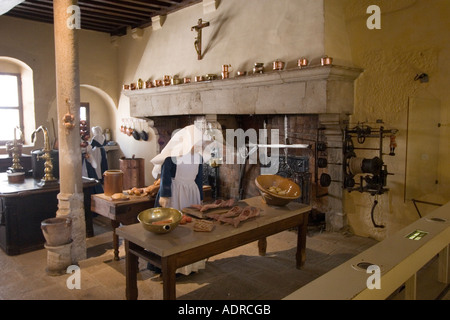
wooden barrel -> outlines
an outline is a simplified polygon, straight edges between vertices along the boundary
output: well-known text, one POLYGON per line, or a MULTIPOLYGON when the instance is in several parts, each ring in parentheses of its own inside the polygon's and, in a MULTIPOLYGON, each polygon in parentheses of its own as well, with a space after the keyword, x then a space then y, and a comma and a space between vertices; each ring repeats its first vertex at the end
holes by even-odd
POLYGON ((124 190, 130 189, 134 187, 141 188, 145 187, 145 163, 144 159, 140 158, 136 158, 124 158, 120 159, 120 169, 124 174, 123 178, 123 182, 124 190))

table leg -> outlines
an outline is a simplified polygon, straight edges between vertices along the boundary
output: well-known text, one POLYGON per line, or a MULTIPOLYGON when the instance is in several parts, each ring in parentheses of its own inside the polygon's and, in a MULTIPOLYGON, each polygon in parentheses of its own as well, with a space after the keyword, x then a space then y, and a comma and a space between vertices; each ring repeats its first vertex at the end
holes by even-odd
POLYGON ((163 299, 166 300, 176 300, 176 268, 173 267, 173 263, 170 262, 170 259, 166 258, 163 258, 162 261, 162 269, 161 267, 163 282, 163 299))
POLYGON ((119 255, 119 238, 117 234, 116 233, 116 228, 120 227, 120 223, 119 222, 115 220, 111 220, 111 224, 113 229, 113 243, 114 255, 114 259, 115 261, 119 261, 120 260, 119 255))
POLYGON ((267 238, 262 238, 264 239, 260 239, 258 242, 259 255, 261 256, 265 256, 266 255, 267 247, 267 238))
POLYGON ((298 232, 297 242, 296 263, 296 267, 297 269, 301 269, 304 265, 306 260, 306 237, 307 233, 308 217, 309 213, 305 213, 304 216, 302 224, 299 224, 297 234, 298 232))
POLYGON ((125 240, 126 258, 126 300, 137 300, 138 296, 137 280, 138 266, 138 257, 130 251, 130 242, 127 240, 125 240))

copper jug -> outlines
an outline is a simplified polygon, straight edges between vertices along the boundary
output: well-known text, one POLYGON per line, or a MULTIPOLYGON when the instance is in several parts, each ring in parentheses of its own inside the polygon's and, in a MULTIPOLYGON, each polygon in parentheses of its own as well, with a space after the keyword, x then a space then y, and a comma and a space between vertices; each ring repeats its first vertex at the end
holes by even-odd
POLYGON ((228 72, 232 71, 232 66, 230 65, 222 65, 222 72, 228 72))
POLYGON ((104 194, 107 196, 111 196, 114 194, 123 192, 123 171, 119 170, 108 170, 104 172, 104 194))

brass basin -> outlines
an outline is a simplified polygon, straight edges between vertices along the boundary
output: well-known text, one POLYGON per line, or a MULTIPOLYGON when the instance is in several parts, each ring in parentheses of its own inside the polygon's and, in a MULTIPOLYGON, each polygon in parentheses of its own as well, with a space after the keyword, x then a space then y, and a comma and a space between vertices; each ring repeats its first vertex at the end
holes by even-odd
POLYGON ((152 208, 141 212, 138 216, 138 220, 144 228, 148 231, 159 234, 165 234, 170 232, 174 230, 179 224, 183 216, 183 214, 178 210, 171 208, 152 208))

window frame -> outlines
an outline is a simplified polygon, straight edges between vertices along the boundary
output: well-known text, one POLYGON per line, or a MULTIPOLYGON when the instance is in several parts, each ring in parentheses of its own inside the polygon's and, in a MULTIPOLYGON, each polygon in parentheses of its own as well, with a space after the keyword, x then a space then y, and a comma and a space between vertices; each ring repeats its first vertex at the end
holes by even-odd
MULTIPOLYGON (((0 110, 7 110, 11 109, 20 111, 19 112, 19 125, 21 132, 24 132, 24 122, 23 101, 22 82, 21 75, 20 73, 16 73, 0 72, 0 76, 15 76, 17 80, 18 90, 18 102, 19 106, 15 107, 10 106, 4 107, 5 106, 0 106, 0 110)), ((7 142, 12 140, 0 140, 0 146, 5 146, 7 142)))
MULTIPOLYGON (((90 133, 90 104, 87 102, 81 102, 80 104, 80 108, 83 107, 86 109, 86 124, 87 128, 89 131, 90 133)), ((80 119, 81 121, 81 117, 80 115, 80 119)))

